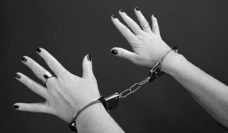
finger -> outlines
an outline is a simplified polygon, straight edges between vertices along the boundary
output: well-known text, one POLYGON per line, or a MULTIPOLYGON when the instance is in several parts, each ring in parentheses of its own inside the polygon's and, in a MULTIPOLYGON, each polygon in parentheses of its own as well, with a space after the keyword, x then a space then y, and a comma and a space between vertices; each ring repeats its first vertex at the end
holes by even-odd
POLYGON ((83 69, 83 78, 89 79, 94 78, 93 70, 92 69, 92 56, 88 54, 89 55, 87 55, 84 57, 82 65, 83 69))
POLYGON ((150 28, 149 24, 139 9, 139 8, 136 7, 135 9, 135 13, 138 19, 143 30, 147 32, 151 32, 151 28, 150 28))
POLYGON ((142 31, 138 24, 132 19, 121 9, 120 8, 119 13, 122 18, 131 29, 136 35, 140 34, 142 31))
POLYGON ((46 50, 42 48, 37 48, 37 53, 42 57, 49 67, 55 74, 57 76, 58 76, 67 71, 57 60, 58 59, 56 59, 46 50))
POLYGON ((27 56, 23 56, 21 59, 21 60, 26 66, 30 68, 35 75, 42 81, 43 81, 45 84, 46 80, 43 75, 46 73, 50 73, 48 71, 35 61, 29 57, 27 56))
POLYGON ((51 113, 51 109, 50 108, 47 104, 43 103, 15 103, 13 107, 15 110, 25 111, 30 112, 45 113, 49 113, 49 114, 51 113))
POLYGON ((136 63, 136 60, 137 54, 135 53, 122 48, 116 47, 115 47, 111 49, 111 53, 114 55, 119 57, 122 58, 129 60, 134 63, 136 63))
POLYGON ((154 34, 159 35, 160 35, 160 31, 158 23, 156 17, 155 18, 153 14, 151 17, 152 21, 152 30, 154 34))
POLYGON ((111 18, 113 23, 116 27, 127 40, 131 45, 131 43, 134 39, 135 41, 136 36, 130 31, 130 29, 120 22, 118 18, 117 18, 113 15, 111 18))
POLYGON ((37 94, 41 96, 46 99, 48 98, 48 94, 47 89, 46 89, 42 86, 31 79, 25 75, 21 73, 19 73, 19 72, 15 74, 15 78, 30 89, 31 90, 37 94))

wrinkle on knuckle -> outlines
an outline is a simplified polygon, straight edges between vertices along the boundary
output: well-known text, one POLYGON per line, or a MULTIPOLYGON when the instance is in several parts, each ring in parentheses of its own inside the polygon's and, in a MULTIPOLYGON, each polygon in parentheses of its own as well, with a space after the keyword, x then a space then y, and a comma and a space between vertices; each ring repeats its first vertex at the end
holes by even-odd
POLYGON ((37 90, 37 89, 36 85, 35 85, 31 83, 30 82, 30 86, 29 86, 31 90, 37 90))
POLYGON ((134 59, 135 63, 140 65, 144 63, 145 61, 146 63, 146 59, 141 56, 136 56, 134 59))
POLYGON ((56 78, 54 77, 47 79, 46 84, 47 87, 50 88, 56 87, 58 83, 56 78))
POLYGON ((141 40, 137 38, 138 39, 133 39, 131 40, 132 42, 131 41, 132 47, 137 47, 137 45, 141 43, 141 40))
POLYGON ((121 26, 119 27, 120 31, 127 32, 127 28, 125 26, 121 26))
POLYGON ((135 36, 139 39, 137 40, 143 40, 145 38, 146 34, 147 33, 142 32, 143 33, 137 35, 135 36))
POLYGON ((55 65, 53 61, 49 58, 47 56, 46 60, 47 64, 51 67, 55 65))
POLYGON ((134 59, 136 62, 141 61, 141 57, 139 56, 135 56, 134 59))

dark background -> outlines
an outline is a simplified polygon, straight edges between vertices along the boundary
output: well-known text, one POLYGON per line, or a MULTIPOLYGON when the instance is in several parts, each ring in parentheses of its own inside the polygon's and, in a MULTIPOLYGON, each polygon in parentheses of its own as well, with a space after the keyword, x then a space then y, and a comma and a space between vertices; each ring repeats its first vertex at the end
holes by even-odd
MULTIPOLYGON (((117 91, 120 92, 130 86, 130 85, 143 79, 147 76, 148 70, 142 67, 134 65, 128 61, 112 56, 108 51, 115 46, 120 46, 129 49, 131 48, 126 41, 111 23, 110 17, 113 13, 118 17, 118 10, 122 9, 128 13, 132 18, 136 19, 133 10, 135 6, 139 7, 149 21, 151 14, 155 14, 158 19, 163 39, 171 46, 178 45, 181 53, 192 62, 213 76, 225 83, 228 83, 228 77, 227 64, 228 58, 227 53, 228 49, 227 45, 228 39, 227 35, 228 23, 228 4, 227 0, 2 0, 0 5, 1 7, 0 35, 1 57, 1 86, 0 90, 1 98, 0 102, 1 110, 1 132, 40 133, 57 133, 70 132, 66 123, 56 117, 45 114, 40 114, 15 111, 11 108, 14 102, 38 102, 44 100, 19 83, 14 78, 14 73, 20 71, 38 81, 31 71, 20 62, 20 57, 24 55, 28 55, 43 65, 46 66, 42 60, 36 55, 35 50, 38 46, 45 48, 51 52, 66 68, 77 75, 81 75, 82 70, 81 63, 84 56, 88 53, 92 54, 94 71, 98 81, 101 94, 105 96, 109 95, 117 91)), ((114 110, 111 114, 114 118, 125 131, 131 133, 147 132, 152 133, 223 133, 224 131, 191 97, 188 92, 171 77, 166 75, 157 80, 145 86, 135 94, 122 101, 118 109, 114 110)))

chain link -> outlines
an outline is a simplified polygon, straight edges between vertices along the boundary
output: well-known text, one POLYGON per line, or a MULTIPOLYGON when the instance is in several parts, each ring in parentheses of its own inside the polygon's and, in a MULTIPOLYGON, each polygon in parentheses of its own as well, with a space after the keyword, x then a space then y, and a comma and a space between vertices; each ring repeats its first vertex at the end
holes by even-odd
POLYGON ((140 89, 141 86, 145 84, 149 81, 151 77, 148 77, 142 81, 138 83, 133 84, 131 87, 123 91, 119 94, 119 98, 122 99, 120 98, 124 98, 133 93, 140 89))
POLYGON ((178 52, 177 48, 178 47, 174 46, 168 51, 167 52, 163 57, 162 55, 162 58, 157 63, 150 71, 150 76, 138 83, 133 84, 131 87, 123 91, 119 94, 119 98, 122 99, 120 98, 124 98, 140 89, 140 87, 148 82, 151 82, 157 78, 164 74, 165 73, 161 71, 160 67, 161 63, 168 54, 173 50, 174 52, 178 52))

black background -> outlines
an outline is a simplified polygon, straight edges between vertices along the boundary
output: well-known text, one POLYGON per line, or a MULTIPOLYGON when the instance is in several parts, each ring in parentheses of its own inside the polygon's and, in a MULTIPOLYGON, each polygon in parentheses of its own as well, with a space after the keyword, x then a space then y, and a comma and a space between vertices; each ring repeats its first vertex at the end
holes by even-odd
MULTIPOLYGON (((102 95, 106 96, 117 91, 120 92, 128 87, 132 84, 145 78, 148 74, 148 70, 142 67, 134 65, 128 61, 113 56, 108 52, 112 47, 117 46, 130 49, 130 47, 126 41, 111 23, 110 17, 113 13, 119 18, 118 10, 122 9, 127 12, 130 16, 136 20, 133 9, 138 6, 150 22, 150 14, 154 14, 158 19, 163 39, 171 46, 178 45, 181 53, 193 63, 223 82, 227 84, 228 80, 227 62, 228 58, 227 53, 228 49, 227 45, 228 39, 227 35, 228 23, 228 4, 227 0, 2 0, 1 9, 1 25, 0 29, 1 63, 1 110, 1 131, 28 133, 48 133, 53 132, 57 133, 70 132, 65 122, 51 115, 15 111, 11 108, 14 102, 38 102, 43 100, 20 83, 14 79, 14 73, 20 71, 38 81, 31 71, 20 62, 20 57, 24 55, 28 55, 46 67, 43 61, 36 55, 35 50, 38 46, 45 48, 51 52, 66 68, 77 75, 81 75, 82 70, 81 63, 84 56, 88 53, 92 54, 93 58, 93 68, 99 84, 99 88, 102 95)), ((125 131, 131 133, 147 132, 160 133, 220 133, 224 132, 223 128, 218 125, 192 98, 187 91, 170 76, 166 75, 157 80, 145 86, 135 94, 122 101, 118 109, 114 110, 111 114, 114 118, 125 131)))

